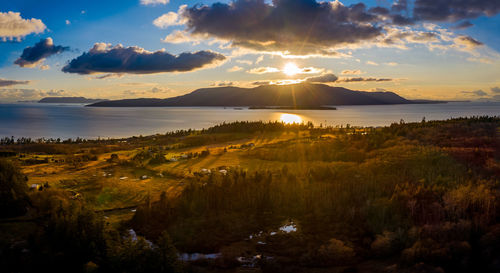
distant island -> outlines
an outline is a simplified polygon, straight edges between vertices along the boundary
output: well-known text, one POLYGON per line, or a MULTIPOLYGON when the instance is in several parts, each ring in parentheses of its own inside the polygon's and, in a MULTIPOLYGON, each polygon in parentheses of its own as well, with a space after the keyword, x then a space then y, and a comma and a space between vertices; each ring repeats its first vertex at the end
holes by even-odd
POLYGON ((334 107, 322 106, 251 106, 247 109, 252 110, 259 110, 263 109, 278 110, 338 110, 334 107))
POLYGON ((38 101, 38 103, 96 103, 106 101, 108 100, 103 99, 90 99, 83 97, 47 97, 38 101))
POLYGON ((432 101, 416 101, 408 100, 400 96, 393 92, 371 92, 350 90, 342 87, 333 87, 322 84, 301 83, 289 85, 264 85, 253 88, 227 87, 205 88, 199 89, 185 95, 171 98, 163 99, 147 98, 104 101, 88 105, 92 107, 179 107, 197 106, 244 107, 257 105, 263 107, 288 107, 293 104, 296 107, 319 107, 327 105, 375 105, 432 103, 432 101))

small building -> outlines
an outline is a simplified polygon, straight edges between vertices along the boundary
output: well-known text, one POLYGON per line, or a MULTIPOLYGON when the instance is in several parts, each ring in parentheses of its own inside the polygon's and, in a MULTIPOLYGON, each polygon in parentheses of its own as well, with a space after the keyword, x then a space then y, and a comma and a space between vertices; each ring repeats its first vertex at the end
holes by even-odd
POLYGON ((223 169, 218 171, 220 172, 218 173, 221 173, 223 175, 227 175, 227 170, 223 169))
POLYGON ((38 184, 32 184, 29 189, 31 191, 35 191, 40 190, 42 186, 38 184))
POLYGON ((211 170, 209 169, 204 168, 199 171, 203 174, 210 174, 211 172, 211 170))
POLYGON ((179 160, 177 158, 173 157, 168 160, 171 162, 176 162, 179 160))
POLYGON ((147 175, 143 175, 141 178, 141 180, 145 180, 149 178, 148 177, 147 175))

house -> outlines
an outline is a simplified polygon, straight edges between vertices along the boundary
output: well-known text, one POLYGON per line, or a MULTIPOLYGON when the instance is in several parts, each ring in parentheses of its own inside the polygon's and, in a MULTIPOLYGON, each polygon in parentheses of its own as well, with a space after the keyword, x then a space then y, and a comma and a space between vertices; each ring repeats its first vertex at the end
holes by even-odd
POLYGON ((227 175, 227 170, 223 169, 218 171, 220 172, 218 173, 221 173, 223 175, 227 175))
POLYGON ((209 169, 204 168, 200 170, 202 174, 210 174, 211 172, 211 170, 209 169))
POLYGON ((174 158, 170 158, 169 161, 172 162, 176 162, 179 160, 177 158, 173 157, 174 158))
POLYGON ((188 155, 186 154, 182 154, 181 157, 183 159, 188 159, 188 155))
POLYGON ((40 190, 42 186, 38 184, 32 184, 29 189, 31 191, 33 191, 40 190))
POLYGON ((145 180, 149 178, 148 177, 147 175, 143 175, 141 178, 141 180, 145 180))

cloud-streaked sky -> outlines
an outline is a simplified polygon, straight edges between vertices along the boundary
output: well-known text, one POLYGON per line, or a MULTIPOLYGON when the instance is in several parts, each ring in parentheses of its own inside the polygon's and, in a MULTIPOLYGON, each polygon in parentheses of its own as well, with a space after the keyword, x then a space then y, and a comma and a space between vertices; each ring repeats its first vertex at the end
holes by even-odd
POLYGON ((47 95, 82 96, 94 98, 172 97, 203 87, 232 85, 250 87, 260 84, 278 84, 298 82, 314 82, 367 91, 389 90, 411 99, 485 99, 498 97, 500 83, 500 0, 372 0, 368 1, 258 0, 181 1, 173 0, 46 0, 0 1, 0 101, 11 101, 37 99, 47 95))

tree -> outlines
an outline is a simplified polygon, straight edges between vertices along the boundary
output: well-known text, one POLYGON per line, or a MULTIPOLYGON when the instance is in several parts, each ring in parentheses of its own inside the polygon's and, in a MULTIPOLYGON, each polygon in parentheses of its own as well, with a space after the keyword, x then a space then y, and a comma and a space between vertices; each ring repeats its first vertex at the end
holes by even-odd
POLYGON ((0 217, 12 217, 22 215, 26 212, 26 208, 29 203, 27 192, 28 188, 26 183, 27 179, 12 162, 4 160, 0 160, 0 217))

